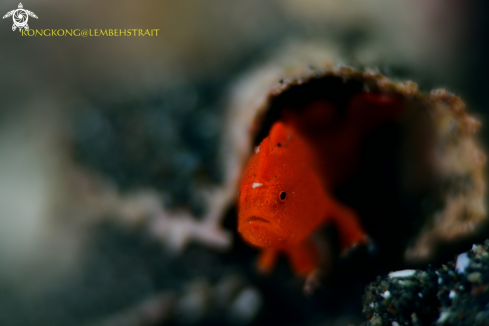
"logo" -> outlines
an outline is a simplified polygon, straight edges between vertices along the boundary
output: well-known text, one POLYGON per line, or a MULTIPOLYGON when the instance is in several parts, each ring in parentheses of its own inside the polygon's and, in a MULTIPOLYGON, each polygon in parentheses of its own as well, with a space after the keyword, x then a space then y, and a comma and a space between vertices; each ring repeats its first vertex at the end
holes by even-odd
POLYGON ((19 31, 19 32, 23 29, 27 31, 29 30, 29 27, 27 23, 28 21, 28 16, 30 16, 37 19, 38 17, 33 12, 23 9, 23 5, 19 2, 18 8, 9 12, 3 16, 3 19, 13 16, 13 21, 12 30, 15 31, 18 27, 19 31))

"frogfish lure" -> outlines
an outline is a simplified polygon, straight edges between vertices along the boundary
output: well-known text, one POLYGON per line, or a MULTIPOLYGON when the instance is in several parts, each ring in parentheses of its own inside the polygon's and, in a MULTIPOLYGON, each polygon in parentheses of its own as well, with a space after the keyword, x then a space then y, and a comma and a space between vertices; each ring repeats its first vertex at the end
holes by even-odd
POLYGON ((238 231, 247 243, 262 250, 258 263, 259 269, 266 272, 273 270, 278 254, 287 255, 293 269, 297 274, 306 276, 319 267, 320 259, 316 245, 310 236, 324 224, 333 223, 338 231, 341 249, 344 250, 367 241, 368 237, 362 226, 358 215, 354 210, 335 199, 332 192, 337 184, 343 180, 342 175, 351 173, 356 161, 361 140, 368 131, 379 124, 396 118, 399 114, 400 102, 394 97, 364 93, 359 93, 350 100, 345 115, 341 119, 334 117, 335 106, 324 100, 316 101, 300 111, 283 108, 282 118, 273 124, 268 134, 255 149, 245 169, 240 188, 238 203, 238 231), (314 126, 327 125, 330 119, 339 119, 339 127, 332 131, 325 130, 314 126))

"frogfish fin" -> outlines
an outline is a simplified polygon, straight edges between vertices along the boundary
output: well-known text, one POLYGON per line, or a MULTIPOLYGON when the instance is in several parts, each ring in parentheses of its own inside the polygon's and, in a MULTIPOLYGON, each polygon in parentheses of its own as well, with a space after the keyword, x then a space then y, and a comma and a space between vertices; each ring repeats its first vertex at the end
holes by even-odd
POLYGON ((317 247, 315 243, 311 239, 307 238, 299 243, 289 247, 286 252, 289 257, 291 264, 293 268, 296 273, 303 276, 307 276, 310 272, 319 267, 319 255, 317 247))
POLYGON ((257 266, 259 271, 263 274, 270 274, 274 268, 277 260, 277 253, 278 255, 277 249, 273 248, 264 248, 261 253, 257 262, 257 266))

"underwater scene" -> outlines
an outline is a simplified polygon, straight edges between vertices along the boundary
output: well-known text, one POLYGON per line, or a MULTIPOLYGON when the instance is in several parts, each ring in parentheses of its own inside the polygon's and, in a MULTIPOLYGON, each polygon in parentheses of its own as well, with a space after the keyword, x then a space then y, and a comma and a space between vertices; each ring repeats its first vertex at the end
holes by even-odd
POLYGON ((225 326, 293 325, 316 326, 489 325, 489 218, 487 212, 487 158, 489 103, 489 4, 484 1, 355 0, 143 1, 70 2, 59 0, 18 3, 10 0, 0 3, 2 14, 0 33, 0 302, 0 325, 25 326, 225 326))

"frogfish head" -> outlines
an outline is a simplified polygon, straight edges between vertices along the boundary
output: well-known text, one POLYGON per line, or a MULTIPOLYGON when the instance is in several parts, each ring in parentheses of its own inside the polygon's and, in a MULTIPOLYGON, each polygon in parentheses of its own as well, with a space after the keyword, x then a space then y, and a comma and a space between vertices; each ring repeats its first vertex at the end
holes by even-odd
POLYGON ((272 128, 268 137, 263 140, 247 164, 240 187, 238 206, 238 231, 246 242, 257 247, 280 247, 299 242, 309 235, 320 223, 324 217, 324 190, 316 174, 312 169, 308 149, 301 138, 281 122, 277 122, 272 128))

